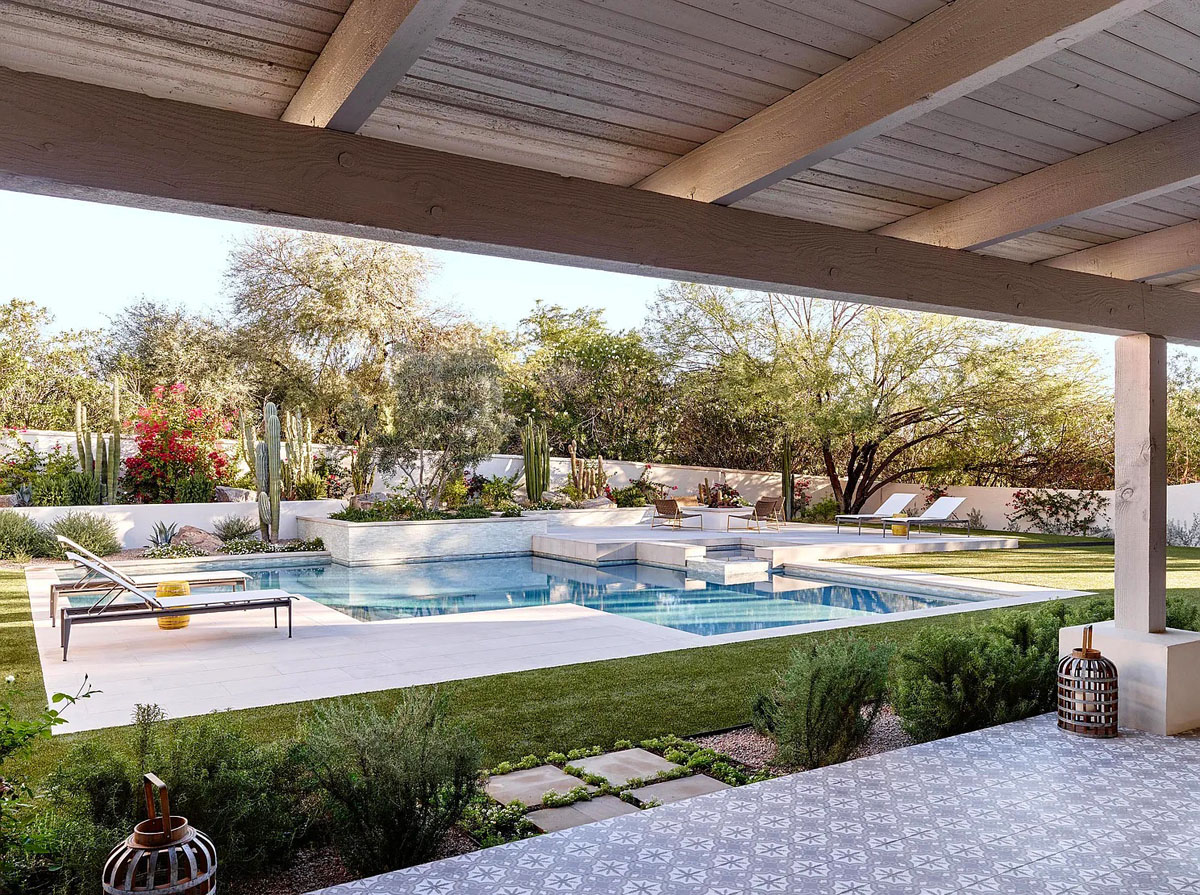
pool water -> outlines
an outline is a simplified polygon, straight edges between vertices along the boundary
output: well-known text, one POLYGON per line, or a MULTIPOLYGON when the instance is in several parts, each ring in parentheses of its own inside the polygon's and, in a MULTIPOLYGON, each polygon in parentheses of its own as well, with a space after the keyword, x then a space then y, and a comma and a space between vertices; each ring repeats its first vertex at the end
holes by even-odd
POLYGON ((364 621, 373 621, 570 603, 700 635, 715 635, 913 610, 959 602, 947 597, 910 594, 827 583, 777 574, 749 584, 721 585, 687 577, 681 572, 634 564, 600 568, 535 557, 521 557, 352 568, 332 564, 317 568, 288 568, 253 572, 258 587, 286 589, 364 621))

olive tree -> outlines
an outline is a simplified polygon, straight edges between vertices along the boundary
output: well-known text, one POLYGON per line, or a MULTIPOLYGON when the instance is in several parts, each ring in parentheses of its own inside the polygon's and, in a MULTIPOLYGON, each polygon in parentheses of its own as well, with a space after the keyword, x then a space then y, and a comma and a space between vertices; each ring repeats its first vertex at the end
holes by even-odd
POLYGON ((491 348, 480 340, 470 340, 455 346, 428 345, 411 346, 395 353, 391 363, 391 400, 383 416, 386 428, 375 437, 377 463, 382 472, 399 475, 406 481, 413 496, 424 509, 438 509, 447 485, 499 449, 511 428, 512 419, 504 410, 500 367, 491 348))

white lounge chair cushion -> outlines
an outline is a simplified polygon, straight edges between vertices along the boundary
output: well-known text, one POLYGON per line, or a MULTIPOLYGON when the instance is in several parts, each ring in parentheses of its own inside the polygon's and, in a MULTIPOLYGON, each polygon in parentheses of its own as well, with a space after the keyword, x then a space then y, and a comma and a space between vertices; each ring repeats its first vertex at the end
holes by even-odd
POLYGON ((185 595, 165 598, 158 598, 158 602, 166 609, 230 604, 250 601, 288 598, 293 597, 287 591, 276 589, 266 589, 262 590, 244 591, 230 593, 185 595))

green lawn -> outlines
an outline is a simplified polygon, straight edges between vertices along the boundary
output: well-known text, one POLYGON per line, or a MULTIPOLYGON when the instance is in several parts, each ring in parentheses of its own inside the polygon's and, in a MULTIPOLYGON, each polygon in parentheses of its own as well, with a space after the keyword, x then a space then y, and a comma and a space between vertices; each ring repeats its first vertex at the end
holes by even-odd
MULTIPOLYGON (((489 764, 525 755, 668 733, 689 734, 746 723, 753 694, 768 683, 800 637, 827 637, 822 632, 471 679, 451 684, 456 712, 470 721, 484 743, 489 764)), ((1112 596, 1112 547, 1042 547, 1030 546, 1019 550, 959 552, 864 558, 859 563, 1091 591, 1112 596)), ((24 711, 35 711, 44 699, 22 575, 0 572, 0 610, 3 620, 0 673, 18 675, 16 704, 24 711)), ((265 741, 293 733, 312 702, 228 712, 227 718, 265 741)), ((1200 603, 1200 548, 1170 550, 1168 584, 1171 595, 1200 603)), ((924 625, 977 625, 989 612, 879 624, 859 629, 862 635, 902 643, 924 625)), ((113 740, 129 736, 127 727, 62 737, 37 752, 34 774, 49 766, 61 749, 82 738, 113 740)), ((396 690, 360 696, 385 706, 395 698, 396 690)))

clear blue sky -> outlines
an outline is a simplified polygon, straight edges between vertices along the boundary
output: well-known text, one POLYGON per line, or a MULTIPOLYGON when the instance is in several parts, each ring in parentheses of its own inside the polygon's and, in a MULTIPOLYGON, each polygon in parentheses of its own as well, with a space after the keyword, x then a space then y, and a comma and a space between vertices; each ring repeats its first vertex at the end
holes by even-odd
MULTIPOLYGON (((51 309, 61 327, 78 328, 104 325, 105 317, 139 296, 181 302, 198 309, 216 306, 222 302, 222 275, 229 246, 253 227, 232 222, 0 191, 0 300, 18 297, 33 300, 51 309)), ((665 281, 634 276, 443 251, 430 251, 440 266, 430 285, 430 299, 453 304, 480 321, 512 328, 529 312, 538 298, 569 307, 603 307, 610 326, 624 328, 639 327, 656 292, 665 281)), ((1087 342, 1105 362, 1105 376, 1111 367, 1112 338, 1088 335, 1087 342)))
MULTIPOLYGON (((198 308, 213 307, 222 301, 222 280, 227 252, 234 241, 254 229, 246 224, 0 191, 0 300, 18 297, 33 300, 53 310, 61 327, 77 328, 104 325, 105 317, 139 296, 176 301, 198 308)), ((429 251, 439 264, 428 293, 434 302, 454 304, 479 321, 514 327, 539 298, 568 307, 604 307, 609 325, 624 328, 639 326, 662 280, 444 251, 429 251)))

